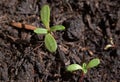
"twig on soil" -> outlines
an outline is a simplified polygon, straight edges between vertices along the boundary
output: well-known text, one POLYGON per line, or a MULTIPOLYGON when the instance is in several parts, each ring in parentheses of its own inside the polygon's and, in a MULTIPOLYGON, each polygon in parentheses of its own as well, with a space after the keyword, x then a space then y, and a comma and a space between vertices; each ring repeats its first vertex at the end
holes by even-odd
POLYGON ((15 42, 17 39, 18 38, 15 38, 9 35, 6 36, 11 39, 11 40, 15 42))
POLYGON ((101 33, 102 31, 99 28, 96 27, 94 28, 94 26, 92 25, 92 23, 91 23, 91 17, 89 15, 86 15, 86 17, 89 27, 96 34, 100 36, 102 36, 102 34, 101 33), (96 28, 96 29, 95 29, 96 28))
POLYGON ((35 30, 36 28, 36 27, 31 25, 25 24, 18 22, 12 22, 11 25, 17 28, 21 28, 19 29, 24 28, 28 30, 35 30))
POLYGON ((40 44, 40 45, 34 48, 33 51, 34 51, 42 46, 44 44, 40 44))

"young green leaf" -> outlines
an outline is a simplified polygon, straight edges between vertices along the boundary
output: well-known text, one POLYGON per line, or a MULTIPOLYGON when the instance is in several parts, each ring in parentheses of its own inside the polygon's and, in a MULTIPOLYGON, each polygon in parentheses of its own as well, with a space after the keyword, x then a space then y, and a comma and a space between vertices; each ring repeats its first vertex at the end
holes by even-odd
POLYGON ((82 69, 82 67, 78 64, 70 64, 72 65, 67 66, 66 70, 71 72, 82 69))
POLYGON ((83 63, 82 66, 82 70, 84 73, 85 75, 87 72, 87 67, 86 63, 83 63))
POLYGON ((50 29, 51 33, 53 31, 60 30, 64 30, 66 28, 62 25, 54 25, 56 26, 52 26, 50 29))
POLYGON ((48 33, 47 29, 41 28, 36 28, 34 31, 35 33, 40 34, 47 34, 48 33))
POLYGON ((98 58, 94 58, 96 59, 92 59, 87 65, 87 68, 92 68, 98 65, 99 63, 100 65, 100 60, 98 58))
POLYGON ((51 52, 55 52, 57 48, 57 44, 56 41, 53 36, 49 33, 45 35, 45 45, 47 49, 51 52))
POLYGON ((51 30, 49 28, 50 16, 50 9, 48 5, 44 5, 41 10, 41 19, 43 23, 48 30, 51 30))

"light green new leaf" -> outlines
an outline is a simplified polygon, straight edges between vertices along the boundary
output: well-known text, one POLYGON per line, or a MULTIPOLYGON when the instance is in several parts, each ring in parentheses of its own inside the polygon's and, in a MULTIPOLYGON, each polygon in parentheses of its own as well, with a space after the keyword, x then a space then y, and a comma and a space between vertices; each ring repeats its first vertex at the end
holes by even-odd
POLYGON ((82 69, 82 67, 78 64, 70 64, 72 65, 67 66, 66 70, 71 72, 82 69))
POLYGON ((57 44, 56 41, 53 36, 49 33, 45 35, 45 45, 47 49, 51 52, 55 52, 57 48, 57 44))
POLYGON ((41 10, 40 15, 41 13, 41 19, 43 23, 47 29, 49 28, 50 16, 50 9, 48 5, 44 5, 41 10))
POLYGON ((94 58, 96 59, 92 59, 87 65, 87 68, 92 68, 98 65, 99 63, 100 65, 100 60, 98 58, 94 58))
POLYGON ((82 66, 82 70, 84 73, 85 75, 87 72, 87 67, 86 63, 83 63, 82 66))
POLYGON ((60 30, 64 30, 66 28, 62 25, 54 25, 56 26, 52 26, 50 29, 51 33, 53 31, 60 30))
POLYGON ((35 33, 40 34, 47 34, 48 33, 47 29, 41 28, 36 28, 34 31, 35 33))

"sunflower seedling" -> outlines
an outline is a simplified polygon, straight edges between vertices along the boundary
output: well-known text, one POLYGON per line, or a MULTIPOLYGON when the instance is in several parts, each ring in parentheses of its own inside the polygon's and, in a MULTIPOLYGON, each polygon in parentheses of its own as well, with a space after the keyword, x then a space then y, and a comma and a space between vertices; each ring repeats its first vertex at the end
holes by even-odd
POLYGON ((45 47, 49 50, 47 51, 54 52, 55 52, 57 48, 57 43, 52 34, 54 34, 51 32, 59 30, 63 30, 66 28, 64 26, 60 25, 56 25, 51 27, 49 26, 50 20, 50 9, 48 5, 44 5, 41 9, 41 10, 40 14, 42 23, 44 24, 45 28, 36 28, 34 31, 35 33, 40 34, 45 34, 44 43, 45 41, 45 47))
POLYGON ((80 80, 80 82, 82 82, 85 75, 88 71, 88 69, 92 68, 99 65, 100 64, 100 60, 97 58, 90 60, 88 64, 84 63, 83 62, 82 66, 78 64, 72 64, 67 66, 66 70, 72 72, 76 71, 77 70, 82 70, 82 74, 80 80))

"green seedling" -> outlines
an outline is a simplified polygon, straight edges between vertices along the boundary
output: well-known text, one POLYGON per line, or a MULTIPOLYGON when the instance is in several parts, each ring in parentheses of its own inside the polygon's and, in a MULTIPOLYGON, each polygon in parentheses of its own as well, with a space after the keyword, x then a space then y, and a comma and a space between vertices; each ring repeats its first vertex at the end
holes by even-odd
POLYGON ((35 33, 40 34, 45 34, 45 40, 44 38, 45 46, 50 52, 55 52, 57 48, 57 43, 54 37, 53 38, 53 33, 51 32, 59 30, 64 30, 65 28, 65 27, 61 25, 57 25, 50 27, 49 22, 50 24, 50 9, 48 5, 44 5, 41 10, 40 14, 42 23, 44 24, 45 28, 36 28, 34 31, 35 33))
POLYGON ((82 70, 82 74, 81 77, 80 82, 82 82, 85 75, 88 71, 88 69, 98 66, 100 64, 100 60, 97 58, 90 60, 90 62, 88 64, 84 63, 83 62, 82 66, 78 64, 72 64, 68 66, 67 66, 66 70, 72 72, 76 71, 77 70, 82 70))

